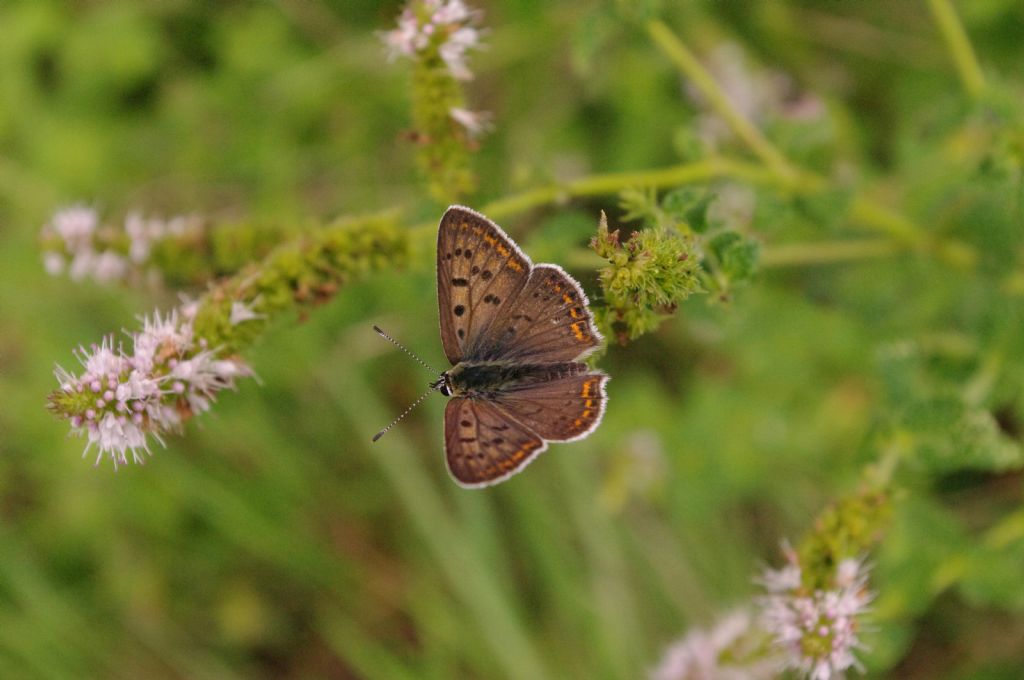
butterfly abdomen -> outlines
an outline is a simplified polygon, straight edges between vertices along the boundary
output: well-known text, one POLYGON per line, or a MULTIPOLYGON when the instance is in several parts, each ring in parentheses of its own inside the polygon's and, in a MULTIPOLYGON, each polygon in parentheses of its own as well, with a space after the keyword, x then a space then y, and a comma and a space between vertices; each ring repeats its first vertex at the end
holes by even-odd
POLYGON ((507 390, 575 376, 588 372, 589 368, 585 363, 575 362, 567 362, 544 364, 519 364, 514 361, 494 361, 476 362, 464 361, 453 367, 447 374, 454 396, 488 395, 507 390))

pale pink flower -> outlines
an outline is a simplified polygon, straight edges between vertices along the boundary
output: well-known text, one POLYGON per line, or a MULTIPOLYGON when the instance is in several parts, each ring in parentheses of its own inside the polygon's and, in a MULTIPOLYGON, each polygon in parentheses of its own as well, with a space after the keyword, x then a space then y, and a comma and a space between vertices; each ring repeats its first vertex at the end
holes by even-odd
POLYGON ((265 318, 265 315, 258 313, 253 310, 256 300, 249 304, 238 301, 232 303, 230 312, 229 321, 233 326, 247 321, 265 318))
POLYGON ((96 461, 97 465, 105 453, 109 455, 113 461, 116 469, 118 464, 128 464, 127 453, 131 452, 133 462, 144 463, 144 458, 141 453, 150 454, 145 435, 139 426, 130 420, 124 415, 116 415, 111 412, 107 412, 98 423, 92 422, 87 424, 88 443, 83 453, 83 458, 94 444, 99 451, 96 461))
POLYGON ((473 76, 466 63, 466 51, 480 47, 480 31, 472 25, 479 19, 479 12, 469 9, 462 0, 412 0, 403 10, 398 19, 396 29, 382 33, 381 37, 387 49, 389 59, 400 57, 412 57, 433 47, 444 62, 452 76, 459 80, 469 80, 473 76))
POLYGON ((55 372, 62 390, 71 394, 80 394, 89 404, 84 413, 71 418, 72 432, 87 435, 88 441, 83 456, 94 446, 98 449, 96 464, 107 455, 116 466, 132 461, 141 463, 150 452, 147 436, 151 436, 162 444, 161 434, 180 428, 184 416, 198 414, 208 410, 220 390, 234 387, 237 378, 253 375, 248 366, 239 359, 220 358, 202 342, 195 342, 191 319, 173 311, 166 315, 155 314, 142 320, 143 330, 132 334, 133 353, 129 355, 109 337, 90 350, 81 349, 76 353, 85 371, 77 376, 58 366, 55 372))
POLYGON ((44 268, 52 275, 59 275, 66 271, 72 280, 78 281, 91 278, 101 283, 119 282, 143 274, 142 267, 150 258, 154 245, 164 239, 183 236, 188 230, 201 228, 201 223, 196 218, 179 216, 166 220, 158 218, 144 218, 139 212, 127 215, 121 229, 127 238, 127 252, 122 252, 124 239, 117 229, 111 226, 101 228, 96 210, 80 205, 58 210, 42 230, 46 250, 43 257, 44 268))
POLYGON ((190 321, 194 319, 199 309, 199 299, 190 297, 186 294, 182 293, 178 295, 181 303, 178 309, 183 319, 190 321))
POLYGON ((439 47, 439 54, 448 67, 453 77, 459 80, 471 80, 473 76, 466 63, 465 56, 468 50, 479 46, 479 33, 475 28, 464 26, 451 33, 448 39, 439 47))
POLYGON ((51 230, 63 239, 70 251, 75 251, 91 244, 95 232, 99 224, 98 215, 94 208, 79 204, 57 210, 45 230, 51 230))
POLYGON ((93 261, 92 272, 92 277, 97 281, 101 283, 108 283, 121 280, 126 276, 128 269, 128 262, 124 257, 112 251, 108 250, 96 255, 93 261))
POLYGON ((490 131, 493 127, 490 114, 486 112, 476 112, 463 108, 457 107, 453 107, 449 112, 450 117, 457 123, 465 129, 468 135, 472 138, 477 138, 490 131))
POLYGON ((473 18, 474 12, 467 7, 462 0, 428 0, 427 7, 436 7, 431 16, 430 22, 436 25, 455 24, 469 21, 473 18))
POLYGON ((388 57, 390 61, 400 57, 410 57, 420 50, 426 47, 430 38, 420 30, 419 22, 414 12, 410 8, 405 8, 399 17, 397 28, 382 34, 382 38, 388 50, 388 57))
POLYGON ((90 275, 93 270, 96 257, 95 252, 91 249, 77 251, 73 255, 68 271, 70 278, 75 281, 79 281, 90 275))
POLYGON ((857 635, 863 626, 861 620, 874 596, 867 588, 867 570, 861 561, 849 559, 840 562, 830 588, 811 591, 800 583, 800 568, 795 553, 790 552, 787 566, 781 570, 766 570, 761 580, 769 594, 761 599, 763 625, 773 636, 776 646, 787 654, 786 665, 797 670, 811 680, 830 680, 843 678, 850 667, 862 670, 854 651, 864 648, 857 635), (793 586, 795 573, 797 584, 793 586))
POLYGON ((44 253, 43 261, 46 272, 52 276, 58 276, 64 272, 66 265, 66 261, 63 255, 53 251, 44 253))
POLYGON ((780 664, 776 654, 763 654, 765 634, 748 611, 737 610, 720 619, 710 630, 700 629, 693 630, 666 650, 661 663, 651 674, 651 680, 767 680, 776 677, 780 664))
POLYGON ((153 219, 145 219, 140 213, 130 213, 125 217, 124 230, 130 241, 129 250, 129 258, 133 263, 138 264, 145 262, 149 256, 154 242, 164 237, 163 221, 153 219))

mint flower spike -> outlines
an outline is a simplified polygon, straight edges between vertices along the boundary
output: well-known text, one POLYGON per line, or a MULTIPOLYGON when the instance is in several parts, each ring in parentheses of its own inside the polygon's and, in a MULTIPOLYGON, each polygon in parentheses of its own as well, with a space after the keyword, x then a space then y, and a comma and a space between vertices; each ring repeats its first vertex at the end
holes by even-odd
POLYGON ((166 219, 155 217, 145 217, 137 212, 128 214, 122 224, 102 223, 96 209, 83 204, 77 204, 57 210, 40 231, 44 267, 51 276, 66 274, 74 281, 90 279, 102 284, 160 279, 160 274, 152 260, 153 249, 167 241, 187 242, 203 232, 203 222, 196 217, 177 216, 166 219))
POLYGON ((473 76, 466 63, 466 51, 480 47, 480 31, 472 25, 479 20, 480 11, 471 10, 460 0, 415 0, 406 5, 399 17, 397 28, 382 34, 382 39, 388 50, 389 60, 401 57, 413 58, 422 53, 435 51, 445 65, 453 78, 464 81, 471 80, 473 76))
POLYGON ((760 599, 763 626, 772 635, 776 647, 786 654, 786 667, 795 669, 810 680, 831 680, 844 677, 850 667, 864 671, 854 652, 865 648, 857 634, 863 628, 862 619, 875 595, 867 588, 868 570, 863 560, 849 558, 839 561, 829 586, 812 590, 805 585, 798 555, 791 547, 783 546, 787 564, 780 569, 766 569, 758 580, 768 593, 760 599))
POLYGON ((462 0, 409 0, 400 14, 397 28, 380 34, 390 59, 403 58, 412 62, 410 89, 413 128, 407 137, 416 144, 417 165, 428 190, 439 201, 453 203, 475 190, 478 178, 472 168, 470 154, 479 148, 479 139, 492 128, 490 115, 467 107, 463 83, 472 79, 473 74, 468 65, 468 53, 481 47, 480 11, 469 8, 462 0))
POLYGON ((121 254, 98 243, 101 227, 97 210, 83 204, 77 204, 57 210, 41 231, 41 237, 44 243, 43 263, 47 272, 54 276, 61 275, 66 271, 73 280, 92 278, 101 283, 107 283, 123 279, 130 268, 127 259, 121 254))
POLYGON ((709 629, 694 629, 666 649, 660 664, 650 675, 650 680, 770 680, 777 677, 781 665, 779 655, 769 647, 767 636, 754 615, 747 609, 740 608, 724 615, 709 629))
POLYGON ((449 110, 450 117, 464 129, 469 138, 476 139, 491 131, 493 128, 492 116, 489 112, 477 111, 473 111, 459 107, 454 107, 449 110))
POLYGON ((109 457, 116 468, 131 461, 142 465, 150 454, 149 436, 164 446, 163 434, 180 431, 184 421, 209 409, 219 391, 234 387, 236 379, 253 375, 251 369, 238 358, 219 358, 203 339, 194 337, 192 316, 175 310, 162 317, 159 312, 142 319, 143 331, 131 334, 133 350, 129 355, 110 335, 92 349, 79 348, 76 354, 84 370, 78 376, 58 365, 55 372, 61 388, 50 396, 50 409, 70 421, 73 434, 88 436, 83 458, 94 446, 97 450, 96 465, 105 457, 109 457))

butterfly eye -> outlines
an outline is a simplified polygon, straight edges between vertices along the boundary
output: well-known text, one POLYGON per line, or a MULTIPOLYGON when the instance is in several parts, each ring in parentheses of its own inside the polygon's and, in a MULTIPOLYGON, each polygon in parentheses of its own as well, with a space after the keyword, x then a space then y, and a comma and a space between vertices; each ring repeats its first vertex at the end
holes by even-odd
POLYGON ((442 393, 443 396, 451 396, 452 392, 450 381, 450 378, 445 374, 436 382, 432 386, 442 393))

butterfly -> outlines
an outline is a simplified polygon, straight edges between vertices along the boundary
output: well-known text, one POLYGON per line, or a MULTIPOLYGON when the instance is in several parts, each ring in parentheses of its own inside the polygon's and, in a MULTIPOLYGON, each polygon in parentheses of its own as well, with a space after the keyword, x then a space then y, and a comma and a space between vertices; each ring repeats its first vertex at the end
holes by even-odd
POLYGON ((601 422, 607 402, 605 387, 610 377, 580 361, 598 347, 603 339, 594 324, 588 300, 579 283, 556 264, 535 264, 497 224, 470 208, 451 205, 440 220, 437 241, 437 287, 441 342, 450 367, 430 386, 450 398, 445 408, 444 431, 447 467, 454 480, 463 487, 478 488, 500 483, 523 469, 553 442, 577 441, 591 434, 601 422))

